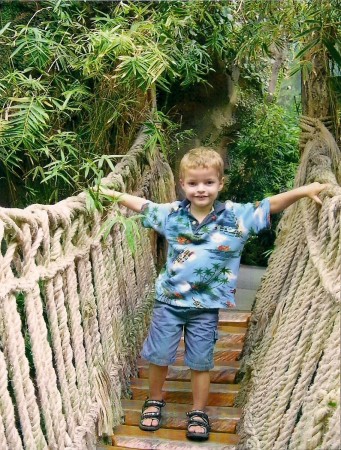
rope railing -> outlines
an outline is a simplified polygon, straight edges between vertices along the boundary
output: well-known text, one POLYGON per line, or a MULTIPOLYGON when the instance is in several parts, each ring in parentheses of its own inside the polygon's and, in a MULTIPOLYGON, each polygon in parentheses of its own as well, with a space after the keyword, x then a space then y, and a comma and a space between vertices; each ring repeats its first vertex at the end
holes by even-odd
POLYGON ((238 450, 336 450, 340 448, 340 311, 341 289, 341 159, 340 152, 332 136, 321 121, 304 117, 302 123, 304 149, 299 170, 295 182, 296 186, 315 181, 332 185, 322 193, 323 204, 321 208, 308 199, 302 199, 287 210, 279 225, 280 232, 267 270, 257 293, 243 355, 242 365, 243 381, 237 404, 243 407, 243 416, 239 428, 241 439, 238 450))
MULTIPOLYGON (((113 206, 104 214, 88 212, 84 193, 51 206, 33 205, 21 210, 0 208, 0 450, 37 450, 46 449, 53 450, 94 448, 97 435, 110 434, 113 427, 122 420, 121 396, 129 395, 129 378, 136 373, 137 353, 147 328, 153 295, 155 272, 154 260, 155 252, 148 232, 140 226, 134 254, 129 249, 123 231, 119 225, 115 225, 106 240, 102 240, 101 231, 104 220, 116 213, 118 206, 113 206)), ((174 200, 174 183, 171 169, 159 153, 147 154, 144 148, 145 136, 141 133, 132 148, 104 182, 113 188, 146 196, 161 202, 174 200)))

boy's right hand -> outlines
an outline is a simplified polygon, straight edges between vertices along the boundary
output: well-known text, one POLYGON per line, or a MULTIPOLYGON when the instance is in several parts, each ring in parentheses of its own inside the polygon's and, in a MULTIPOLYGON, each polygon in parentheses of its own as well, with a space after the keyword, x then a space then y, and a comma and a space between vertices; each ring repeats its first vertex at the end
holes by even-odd
POLYGON ((93 192, 106 197, 118 201, 121 205, 126 207, 136 212, 141 212, 141 207, 146 204, 146 199, 128 194, 109 189, 101 185, 91 188, 93 192))
POLYGON ((121 195, 121 193, 111 190, 107 188, 102 185, 96 185, 98 186, 91 187, 90 190, 91 190, 96 194, 97 194, 109 197, 116 198, 121 195))
POLYGON ((109 196, 111 197, 115 197, 114 192, 114 191, 107 188, 101 185, 100 185, 98 186, 97 187, 97 192, 101 195, 109 196))

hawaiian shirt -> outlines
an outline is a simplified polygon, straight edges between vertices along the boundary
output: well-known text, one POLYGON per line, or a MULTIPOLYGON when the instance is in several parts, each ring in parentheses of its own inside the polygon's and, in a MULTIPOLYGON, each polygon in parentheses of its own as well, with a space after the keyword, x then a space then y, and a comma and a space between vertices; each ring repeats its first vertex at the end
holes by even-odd
POLYGON ((211 212, 200 224, 190 213, 190 202, 187 200, 164 204, 159 204, 148 201, 142 208, 143 217, 142 221, 143 227, 152 228, 164 236, 168 242, 168 253, 165 267, 160 273, 156 282, 156 299, 161 302, 181 307, 208 308, 221 308, 225 309, 235 307, 235 294, 241 254, 243 248, 250 233, 257 233, 261 230, 270 226, 270 203, 268 197, 260 202, 254 203, 241 204, 228 201, 224 203, 216 201, 211 212))

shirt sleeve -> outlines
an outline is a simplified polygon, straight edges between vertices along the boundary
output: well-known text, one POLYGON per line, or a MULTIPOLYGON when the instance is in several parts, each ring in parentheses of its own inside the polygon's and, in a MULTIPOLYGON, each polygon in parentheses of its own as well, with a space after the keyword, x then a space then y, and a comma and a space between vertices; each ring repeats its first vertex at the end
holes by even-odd
POLYGON ((168 203, 164 204, 159 204, 148 201, 142 207, 141 213, 143 217, 142 218, 142 225, 146 228, 152 228, 160 234, 165 235, 165 231, 166 227, 167 219, 171 211, 171 204, 168 203))
POLYGON ((270 203, 269 198, 265 198, 265 199, 259 202, 250 203, 242 204, 234 204, 234 208, 237 219, 238 229, 244 234, 254 233, 258 233, 264 229, 270 228, 270 203))

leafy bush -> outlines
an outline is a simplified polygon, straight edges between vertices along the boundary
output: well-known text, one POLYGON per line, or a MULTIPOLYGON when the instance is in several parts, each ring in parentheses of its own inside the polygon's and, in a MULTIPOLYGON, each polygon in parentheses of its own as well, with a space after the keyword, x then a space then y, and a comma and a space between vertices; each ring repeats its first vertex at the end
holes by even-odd
MULTIPOLYGON (((235 143, 228 149, 229 169, 226 174, 227 180, 227 186, 223 193, 224 197, 239 202, 247 202, 259 200, 268 196, 274 195, 292 188, 293 182, 299 159, 298 141, 299 129, 296 116, 276 104, 256 104, 241 120, 241 128, 237 135, 235 143)), ((260 235, 251 238, 246 246, 242 262, 249 264, 266 265, 270 250, 275 238, 275 229, 279 219, 279 215, 274 215, 272 222, 272 230, 263 231, 260 235)))
MULTIPOLYGON (((1 22, 0 39, 0 54, 9 55, 0 64, 0 190, 8 193, 8 199, 0 201, 14 206, 23 206, 29 203, 55 201, 76 192, 93 183, 106 172, 112 169, 113 161, 108 157, 103 160, 102 155, 126 153, 142 123, 146 122, 152 147, 161 136, 159 123, 153 125, 157 94, 157 90, 169 90, 175 79, 185 87, 197 82, 205 82, 205 77, 212 67, 212 54, 217 53, 224 58, 227 47, 223 38, 231 27, 227 8, 215 3, 199 1, 181 2, 103 2, 95 3, 47 0, 36 5, 22 5, 23 16, 11 5, 2 6, 7 23, 1 22), (214 30, 219 39, 207 43, 207 38, 214 30)), ((164 116, 163 127, 170 124, 164 116)))

